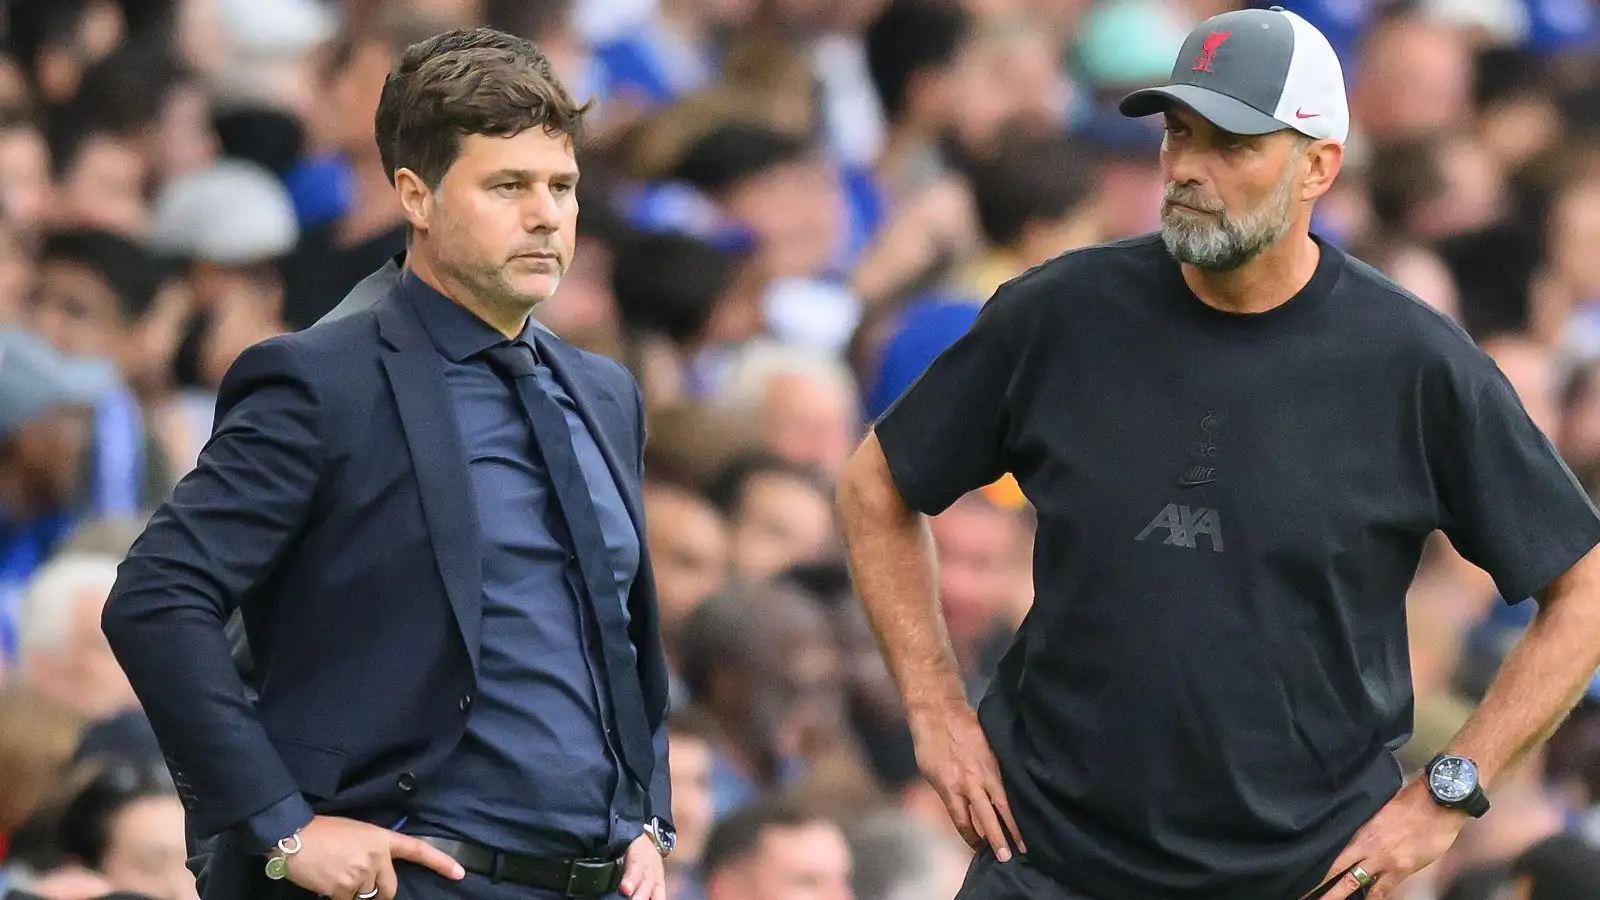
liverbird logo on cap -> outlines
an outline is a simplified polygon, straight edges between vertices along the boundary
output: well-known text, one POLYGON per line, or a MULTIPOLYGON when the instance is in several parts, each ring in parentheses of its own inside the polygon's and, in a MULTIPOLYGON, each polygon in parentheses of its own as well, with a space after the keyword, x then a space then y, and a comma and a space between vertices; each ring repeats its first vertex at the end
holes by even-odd
POLYGON ((1191 70, 1207 73, 1213 73, 1212 66, 1217 50, 1231 37, 1231 32, 1212 32, 1205 38, 1200 52, 1191 70))

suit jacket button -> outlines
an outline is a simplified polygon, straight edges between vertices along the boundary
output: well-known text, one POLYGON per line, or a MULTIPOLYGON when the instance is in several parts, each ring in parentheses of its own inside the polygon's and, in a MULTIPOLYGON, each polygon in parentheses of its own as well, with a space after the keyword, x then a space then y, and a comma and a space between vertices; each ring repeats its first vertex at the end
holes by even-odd
POLYGON ((402 772, 398 778, 397 784, 400 790, 406 793, 413 793, 416 789, 416 782, 414 774, 410 772, 402 772))
POLYGON ((467 711, 470 707, 472 703, 472 696, 469 694, 463 694, 459 701, 459 708, 463 711, 467 711))

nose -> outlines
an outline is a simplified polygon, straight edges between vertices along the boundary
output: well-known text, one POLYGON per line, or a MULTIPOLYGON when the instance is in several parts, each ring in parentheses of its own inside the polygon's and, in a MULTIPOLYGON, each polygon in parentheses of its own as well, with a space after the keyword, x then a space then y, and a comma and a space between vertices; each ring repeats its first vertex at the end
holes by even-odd
POLYGON ((1202 184, 1204 180, 1204 165, 1199 155, 1189 148, 1174 148, 1169 145, 1163 147, 1161 157, 1167 182, 1188 186, 1202 184))
POLYGON ((51 303, 40 303, 31 310, 31 319, 34 332, 58 349, 63 347, 67 325, 67 318, 56 305, 51 303))
POLYGON ((536 233, 554 230, 558 227, 561 213, 560 203, 547 185, 542 185, 527 193, 523 209, 524 228, 530 233, 536 233))

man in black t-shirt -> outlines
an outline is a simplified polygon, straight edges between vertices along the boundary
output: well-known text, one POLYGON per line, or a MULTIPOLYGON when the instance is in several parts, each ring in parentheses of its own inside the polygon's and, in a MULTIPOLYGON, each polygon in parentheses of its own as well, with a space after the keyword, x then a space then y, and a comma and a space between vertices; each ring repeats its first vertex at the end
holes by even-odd
POLYGON ((1310 234, 1311 208, 1337 177, 1349 123, 1339 63, 1326 39, 1300 17, 1278 9, 1231 12, 1203 23, 1185 43, 1169 85, 1130 94, 1124 114, 1166 116, 1162 232, 1066 254, 1001 287, 972 326, 881 419, 842 477, 838 494, 857 583, 904 697, 921 767, 978 855, 959 900, 1285 900, 1395 897, 1399 883, 1444 853, 1504 775, 1568 713, 1600 661, 1600 517, 1490 359, 1454 325, 1368 267, 1310 234), (1437 529, 1493 577, 1505 598, 1538 597, 1540 611, 1477 712, 1420 781, 1405 786, 1393 752, 1410 738, 1412 710, 1404 599, 1426 538, 1437 529), (1010 471, 1038 511, 1034 603, 978 711, 966 704, 934 596, 933 564, 922 519, 1010 471))

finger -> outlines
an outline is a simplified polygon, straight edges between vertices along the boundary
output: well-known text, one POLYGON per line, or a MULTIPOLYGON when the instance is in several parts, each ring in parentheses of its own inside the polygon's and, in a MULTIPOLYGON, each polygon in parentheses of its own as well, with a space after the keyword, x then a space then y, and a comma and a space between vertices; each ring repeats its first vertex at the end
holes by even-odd
POLYGON ((410 836, 390 832, 390 853, 392 858, 408 861, 425 867, 444 877, 454 880, 459 880, 465 877, 465 871, 461 865, 447 854, 432 845, 410 836))
POLYGON ((979 796, 971 802, 975 824, 995 854, 997 860, 1002 863, 1009 861, 1013 854, 993 804, 986 792, 979 791, 979 796))
POLYGON ((664 874, 662 880, 656 883, 655 888, 648 900, 667 900, 667 891, 664 874))
POLYGON ((988 789, 991 800, 1016 847, 1019 852, 1026 854, 1027 849, 1022 839, 1003 788, 997 776, 993 776, 988 789))
POLYGON ((1322 900, 1346 900, 1357 895, 1361 888, 1361 884, 1353 873, 1346 872, 1338 878, 1335 884, 1328 892, 1324 894, 1322 900))
POLYGON ((1368 855, 1362 844, 1363 833, 1358 832, 1332 864, 1321 880, 1320 884, 1326 884, 1346 873, 1354 866, 1359 863, 1368 855))
POLYGON ((398 878, 392 860, 383 862, 379 870, 376 885, 379 891, 378 900, 394 900, 398 893, 398 878))
POLYGON ((974 828, 969 811, 969 805, 964 797, 959 795, 951 795, 945 802, 953 824, 962 838, 972 849, 977 850, 983 846, 984 841, 974 828))
MULTIPOLYGON (((636 843, 630 846, 624 857, 624 869, 620 889, 624 896, 631 897, 635 896, 648 897, 648 884, 651 872, 648 855, 640 851, 640 845, 636 843)), ((657 853, 652 847, 650 853, 657 853)))

